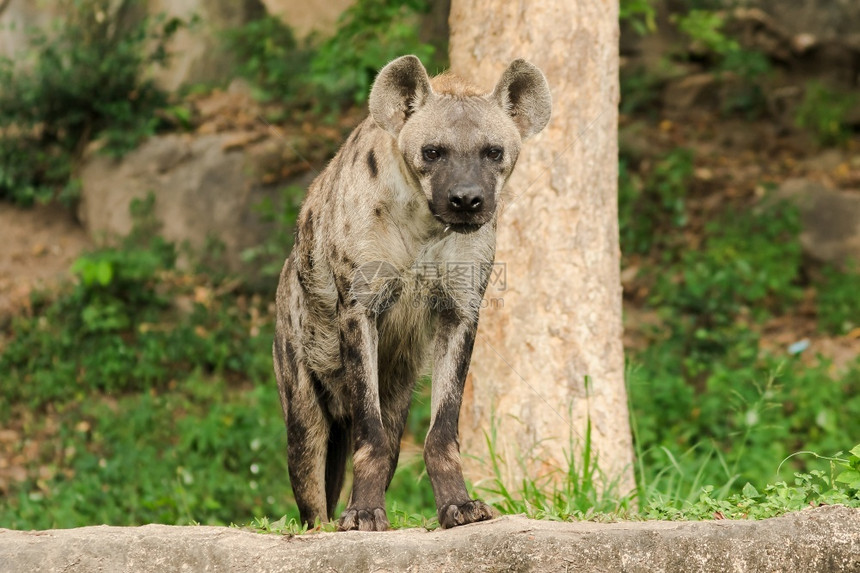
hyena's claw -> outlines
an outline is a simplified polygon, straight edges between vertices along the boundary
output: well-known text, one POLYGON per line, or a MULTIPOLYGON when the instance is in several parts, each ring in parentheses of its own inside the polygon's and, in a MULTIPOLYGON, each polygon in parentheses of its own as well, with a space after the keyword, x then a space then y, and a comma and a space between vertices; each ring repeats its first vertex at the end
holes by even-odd
POLYGON ((472 500, 459 505, 453 504, 440 508, 438 514, 440 524, 443 529, 447 529, 456 526, 493 519, 495 516, 491 507, 479 500, 472 500))
POLYGON ((384 531, 389 529, 389 522, 384 508, 375 508, 361 509, 353 508, 345 510, 338 523, 338 530, 343 531, 351 530, 370 531, 384 531))

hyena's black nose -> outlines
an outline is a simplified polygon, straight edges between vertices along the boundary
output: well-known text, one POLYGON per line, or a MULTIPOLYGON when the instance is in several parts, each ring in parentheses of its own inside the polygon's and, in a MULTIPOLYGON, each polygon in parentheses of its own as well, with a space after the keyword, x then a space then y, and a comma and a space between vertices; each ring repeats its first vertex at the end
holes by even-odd
POLYGON ((484 201, 482 188, 478 185, 474 184, 457 184, 449 191, 448 198, 450 208, 454 211, 461 212, 474 212, 480 210, 484 201))

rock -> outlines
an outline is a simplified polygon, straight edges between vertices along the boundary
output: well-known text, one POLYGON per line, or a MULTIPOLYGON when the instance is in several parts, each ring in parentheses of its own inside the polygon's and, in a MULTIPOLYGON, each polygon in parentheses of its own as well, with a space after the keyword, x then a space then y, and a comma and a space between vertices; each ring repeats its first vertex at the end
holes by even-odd
POLYGON ((196 526, 90 527, 76 529, 25 532, 0 529, 0 572, 110 571, 121 572, 209 571, 239 573, 256 573, 301 571, 407 571, 414 572, 509 571, 574 572, 651 571, 818 572, 846 573, 860 571, 860 510, 834 505, 761 521, 566 523, 530 520, 517 515, 448 530, 425 531, 417 529, 386 532, 346 532, 284 536, 254 533, 234 528, 196 526))
POLYGON ((60 16, 61 12, 59 5, 48 6, 41 3, 14 1, 9 0, 5 1, 0 0, 0 42, 0 57, 4 56, 13 59, 28 47, 27 43, 28 33, 31 28, 48 29, 51 22, 60 16))
POLYGON ((240 256, 244 249, 262 244, 271 228, 261 221, 254 208, 266 197, 278 203, 278 190, 284 184, 262 184, 267 166, 279 164, 285 153, 292 152, 287 141, 273 138, 258 142, 262 135, 243 132, 224 132, 195 137, 174 134, 150 138, 136 150, 119 160, 95 154, 86 159, 80 173, 82 187, 78 215, 90 235, 103 241, 127 234, 133 225, 129 207, 132 200, 145 198, 151 191, 155 197, 155 215, 161 223, 163 237, 179 244, 186 242, 194 249, 202 249, 211 237, 217 238, 226 247, 222 256, 226 268, 233 271, 246 270, 240 256))
MULTIPOLYGON (((758 8, 771 17, 774 23, 796 39, 796 43, 808 45, 811 37, 819 41, 825 41, 857 38, 860 31, 860 3, 853 0, 748 0, 745 5, 758 8)), ((726 5, 732 6, 736 3, 724 0, 726 5)))
POLYGON ((299 37, 305 37, 313 31, 317 31, 327 35, 334 32, 336 23, 343 11, 354 3, 354 0, 329 0, 325 2, 297 2, 293 0, 262 0, 268 12, 276 16, 293 28, 299 37))
POLYGON ((801 214, 802 228, 800 240, 805 253, 818 261, 842 265, 851 260, 860 261, 860 192, 836 190, 809 179, 796 178, 787 180, 777 189, 776 198, 790 200, 798 206, 801 214))

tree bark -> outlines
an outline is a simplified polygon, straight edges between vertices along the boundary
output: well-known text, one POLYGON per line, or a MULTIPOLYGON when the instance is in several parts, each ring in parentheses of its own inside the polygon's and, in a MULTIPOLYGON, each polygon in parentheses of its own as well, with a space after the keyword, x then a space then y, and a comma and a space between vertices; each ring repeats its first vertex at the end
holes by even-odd
POLYGON ((553 94, 553 118, 543 132, 525 144, 503 202, 499 222, 496 276, 488 288, 467 385, 460 426, 461 444, 468 477, 474 481, 488 476, 486 435, 495 427, 495 450, 505 462, 503 473, 509 486, 518 484, 524 470, 532 479, 553 474, 553 468, 567 470, 569 453, 581 464, 588 420, 591 425, 591 447, 597 452, 599 469, 625 493, 633 490, 632 447, 626 395, 622 341, 620 263, 617 210, 618 0, 453 0, 450 18, 450 55, 452 71, 489 90, 512 59, 526 58, 541 68, 547 77, 553 94))

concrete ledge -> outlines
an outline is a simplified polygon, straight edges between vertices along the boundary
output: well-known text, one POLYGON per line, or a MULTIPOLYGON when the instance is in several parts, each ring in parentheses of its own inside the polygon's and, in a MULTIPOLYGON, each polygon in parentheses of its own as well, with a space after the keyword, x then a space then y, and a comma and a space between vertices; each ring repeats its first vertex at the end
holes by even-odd
POLYGON ((761 521, 570 523, 535 521, 517 515, 445 531, 404 530, 381 533, 324 533, 294 537, 258 534, 224 527, 183 527, 156 525, 137 527, 96 526, 77 529, 23 532, 0 529, 0 571, 20 573, 70 571, 135 572, 204 571, 236 573, 342 571, 436 571, 692 572, 860 572, 860 510, 831 505, 761 521))

